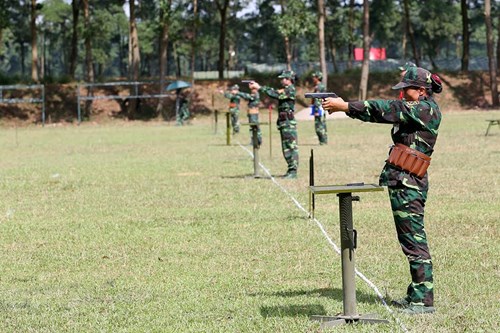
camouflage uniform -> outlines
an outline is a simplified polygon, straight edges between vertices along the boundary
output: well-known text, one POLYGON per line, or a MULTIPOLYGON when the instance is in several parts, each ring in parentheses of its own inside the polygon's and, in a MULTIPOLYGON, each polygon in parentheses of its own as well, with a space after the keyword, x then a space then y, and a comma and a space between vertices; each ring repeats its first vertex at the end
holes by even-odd
MULTIPOLYGON (((312 106, 312 114, 314 115, 315 129, 317 135, 319 140, 320 145, 324 145, 328 143, 327 129, 326 122, 326 114, 321 106, 322 100, 320 99, 313 99, 312 106)), ((326 87, 323 83, 319 82, 314 89, 314 93, 326 92, 326 87)), ((313 77, 317 77, 320 80, 322 80, 322 72, 316 72, 312 74, 313 77)))
MULTIPOLYGON (((233 134, 235 134, 239 133, 240 128, 239 117, 239 111, 240 97, 238 94, 234 94, 229 91, 224 92, 224 97, 229 99, 229 111, 231 118, 231 123, 233 130, 233 134)), ((239 85, 235 85, 230 88, 230 90, 239 90, 239 85)))
MULTIPOLYGON (((424 210, 428 188, 428 174, 420 178, 386 163, 380 176, 380 185, 387 185, 398 237, 401 247, 409 262, 412 281, 408 287, 406 299, 413 305, 433 306, 433 272, 432 263, 424 227, 424 210)), ((409 102, 402 100, 377 100, 350 102, 348 116, 362 121, 393 124, 392 133, 392 139, 394 143, 401 143, 431 157, 437 137, 441 118, 441 114, 438 106, 432 97, 427 97, 420 97, 419 101, 409 102)), ((409 68, 402 81, 409 84, 424 80, 427 88, 430 73, 420 68, 409 68)), ((393 89, 402 89, 396 85, 393 89)))
MULTIPOLYGON (((243 99, 244 99, 248 101, 248 109, 251 110, 257 110, 257 113, 250 113, 250 112, 247 114, 249 123, 259 123, 259 115, 258 110, 260 103, 260 96, 258 91, 254 91, 256 92, 249 93, 239 92, 238 95, 243 99)), ((262 133, 259 125, 257 127, 258 145, 260 146, 262 143, 262 133)), ((250 134, 252 137, 252 128, 250 128, 250 134)))
POLYGON ((180 126, 184 124, 184 122, 188 120, 190 115, 189 108, 189 101, 187 98, 181 97, 179 99, 179 109, 177 113, 176 120, 176 124, 180 126))
MULTIPOLYGON (((282 152, 288 166, 287 172, 285 176, 296 176, 299 162, 297 126, 297 122, 294 116, 294 112, 296 92, 295 86, 292 83, 283 89, 277 90, 267 86, 262 86, 259 91, 278 101, 278 114, 277 127, 280 132, 282 145, 282 152)), ((282 71, 284 72, 277 77, 280 78, 288 78, 293 80, 295 75, 293 71, 282 71)))

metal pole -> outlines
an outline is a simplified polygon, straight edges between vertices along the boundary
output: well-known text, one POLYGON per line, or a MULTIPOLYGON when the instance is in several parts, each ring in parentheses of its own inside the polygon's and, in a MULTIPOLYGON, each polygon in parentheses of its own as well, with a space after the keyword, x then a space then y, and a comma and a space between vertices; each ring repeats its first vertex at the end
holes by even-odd
POLYGON ((215 110, 214 113, 214 123, 215 121, 214 128, 214 135, 216 135, 218 131, 218 110, 215 110))
POLYGON ((259 154, 258 133, 258 125, 251 125, 252 135, 253 152, 254 158, 254 177, 259 177, 259 171, 258 173, 259 167, 259 154))
POLYGON ((338 193, 339 201, 340 224, 341 244, 342 277, 344 316, 360 317, 356 310, 356 298, 355 275, 355 260, 354 256, 355 240, 355 232, 353 228, 352 207, 352 202, 353 198, 351 193, 338 193))
POLYGON ((80 125, 81 121, 81 114, 80 97, 80 84, 78 84, 77 87, 77 111, 78 125, 80 125))
POLYGON ((44 127, 45 123, 45 90, 44 85, 41 86, 42 92, 42 127, 44 127))
POLYGON ((230 118, 230 114, 228 111, 226 114, 226 143, 228 146, 231 145, 231 137, 230 118))

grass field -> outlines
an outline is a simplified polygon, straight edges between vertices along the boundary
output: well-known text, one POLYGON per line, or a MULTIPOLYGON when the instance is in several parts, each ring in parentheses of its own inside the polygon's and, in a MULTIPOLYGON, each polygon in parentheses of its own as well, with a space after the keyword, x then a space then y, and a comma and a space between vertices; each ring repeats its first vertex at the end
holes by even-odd
MULTIPOLYGON (((319 332, 319 324, 309 320, 310 315, 342 313, 340 258, 316 223, 292 201, 292 197, 307 210, 308 161, 310 149, 314 149, 317 185, 357 182, 376 183, 390 143, 389 126, 363 123, 348 119, 328 121, 330 145, 318 147, 311 121, 299 123, 300 167, 298 180, 252 179, 253 167, 246 127, 227 147, 222 129, 216 134, 208 121, 181 128, 153 122, 96 126, 0 129, 0 332, 319 332)), ((430 171, 431 186, 426 209, 426 226, 435 265, 435 314, 410 317, 388 311, 368 284, 357 278, 357 309, 360 314, 377 313, 391 324, 338 327, 335 332, 499 332, 500 308, 500 128, 492 128, 485 138, 486 119, 500 118, 500 112, 465 112, 445 114, 430 171)), ((378 288, 387 301, 404 295, 409 279, 408 266, 397 241, 386 191, 361 194, 361 202, 354 203, 354 223, 358 233, 356 267, 378 288)), ((316 217, 331 239, 339 245, 337 198, 333 195, 317 197, 316 217)), ((267 126, 264 130, 264 145, 259 156, 274 177, 286 171, 274 125, 272 155, 270 158, 267 126)))

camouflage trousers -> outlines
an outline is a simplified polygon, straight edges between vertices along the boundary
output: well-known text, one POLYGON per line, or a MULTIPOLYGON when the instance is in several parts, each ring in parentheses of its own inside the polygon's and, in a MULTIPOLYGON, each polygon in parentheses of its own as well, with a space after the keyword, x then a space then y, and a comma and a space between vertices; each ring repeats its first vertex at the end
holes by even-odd
POLYGON ((239 133, 240 129, 239 116, 239 109, 230 109, 231 125, 233 130, 233 134, 239 133))
MULTIPOLYGON (((259 123, 259 115, 258 113, 256 114, 248 114, 248 119, 249 123, 259 123)), ((262 143, 262 133, 260 127, 261 126, 257 126, 257 135, 258 145, 260 146, 262 143)), ((253 140, 252 137, 252 132, 253 130, 251 125, 250 127, 250 133, 251 141, 253 140)))
POLYGON ((283 120, 278 120, 277 125, 281 137, 282 149, 283 155, 286 161, 288 166, 287 173, 297 173, 298 166, 299 162, 298 143, 297 142, 298 138, 297 129, 297 121, 294 119, 287 119, 283 120))
POLYGON ((325 115, 321 115, 323 116, 315 116, 314 118, 315 126, 315 130, 318 137, 320 145, 321 144, 327 144, 328 142, 326 119, 325 115))
POLYGON ((186 121, 189 119, 190 113, 188 108, 184 107, 180 108, 176 116, 176 121, 177 125, 183 125, 185 121, 186 121))
POLYGON ((395 187, 388 187, 390 200, 398 237, 401 247, 409 262, 410 270, 412 281, 407 289, 407 295, 410 299, 412 304, 429 306, 433 306, 433 268, 425 231, 424 226, 424 209, 427 196, 427 191, 403 186, 395 187))

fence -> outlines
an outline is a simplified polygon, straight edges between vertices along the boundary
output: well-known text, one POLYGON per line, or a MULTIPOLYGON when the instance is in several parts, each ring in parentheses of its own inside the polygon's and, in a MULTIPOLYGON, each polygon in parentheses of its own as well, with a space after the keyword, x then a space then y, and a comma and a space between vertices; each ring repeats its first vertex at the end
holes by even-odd
POLYGON ((159 85, 159 82, 136 82, 122 81, 120 82, 98 83, 88 83, 78 84, 77 89, 77 106, 78 124, 82 123, 81 122, 81 101, 90 101, 106 99, 121 100, 131 99, 152 98, 161 98, 173 96, 173 94, 143 94, 139 95, 139 86, 150 85, 154 84, 159 85), (93 90, 92 88, 99 87, 112 87, 115 86, 134 86, 134 95, 108 95, 88 96, 81 95, 81 88, 87 88, 88 91, 93 90))
POLYGON ((42 103, 42 126, 46 125, 45 124, 45 89, 44 85, 0 85, 0 103, 10 104, 29 103, 42 103), (11 90, 36 90, 40 89, 41 98, 4 98, 4 92, 11 90))

